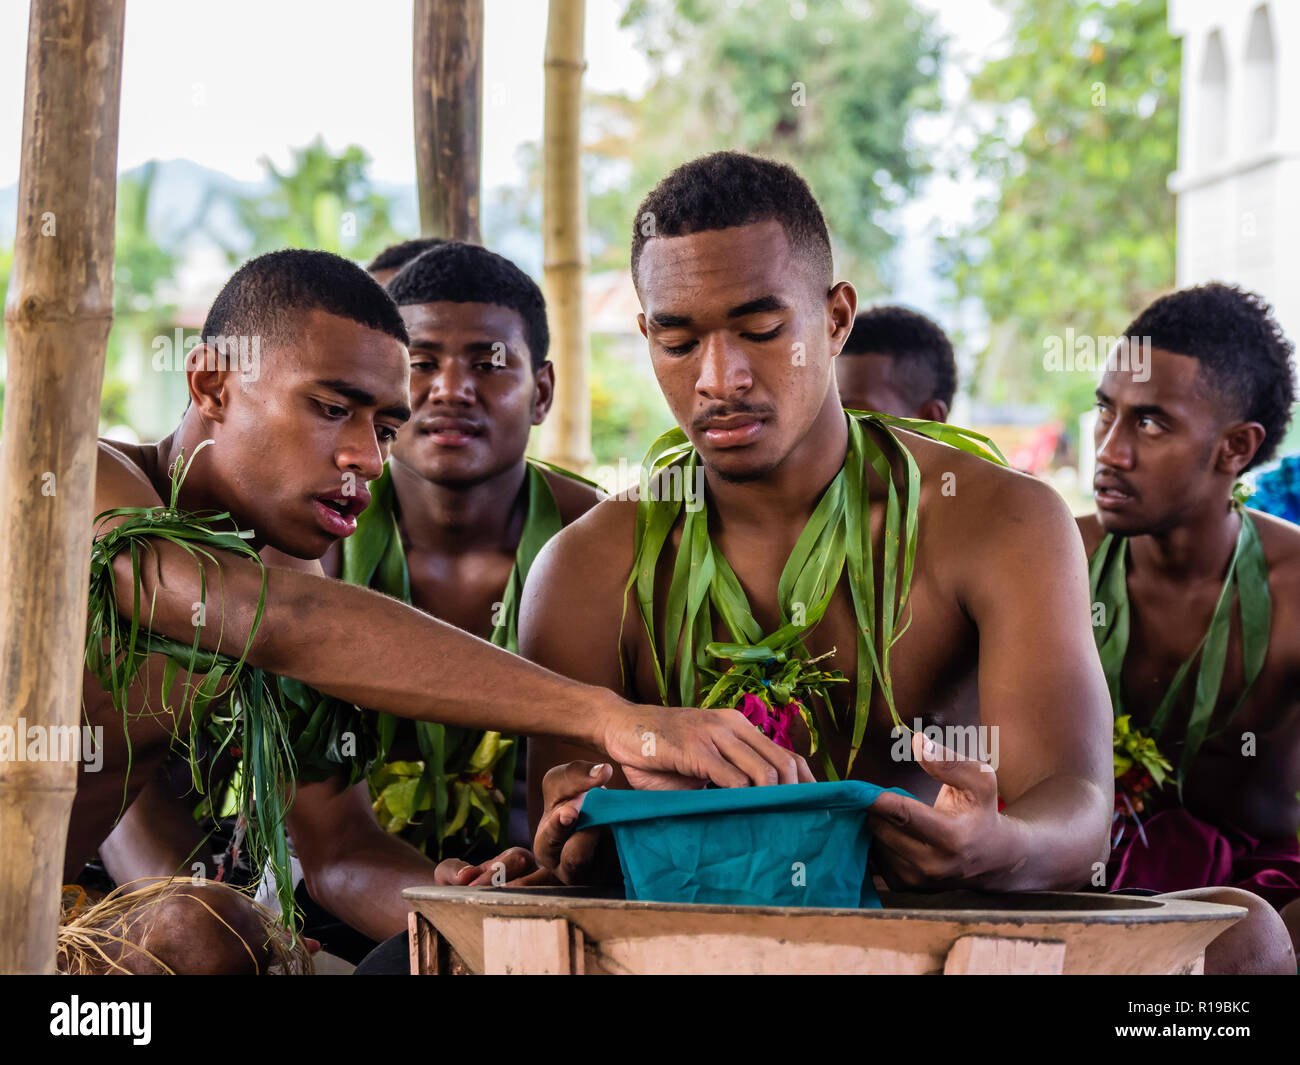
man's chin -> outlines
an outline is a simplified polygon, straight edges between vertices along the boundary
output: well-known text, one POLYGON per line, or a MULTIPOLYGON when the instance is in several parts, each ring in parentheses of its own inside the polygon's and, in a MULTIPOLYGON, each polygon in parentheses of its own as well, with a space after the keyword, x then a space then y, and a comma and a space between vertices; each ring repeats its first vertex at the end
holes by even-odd
POLYGON ((1144 535, 1151 531, 1151 524, 1140 515, 1129 513, 1118 513, 1097 508, 1096 514, 1099 521, 1106 533, 1121 537, 1130 537, 1144 535))
POLYGON ((456 449, 445 449, 439 448, 426 450, 414 455, 394 455, 395 458, 426 481, 448 487, 473 484, 490 477, 495 464, 481 454, 472 454, 470 448, 456 449))
POLYGON ((744 454, 741 449, 719 449, 700 452, 701 460, 708 471, 722 481, 734 484, 751 483, 762 479, 771 474, 778 464, 756 453, 744 454))

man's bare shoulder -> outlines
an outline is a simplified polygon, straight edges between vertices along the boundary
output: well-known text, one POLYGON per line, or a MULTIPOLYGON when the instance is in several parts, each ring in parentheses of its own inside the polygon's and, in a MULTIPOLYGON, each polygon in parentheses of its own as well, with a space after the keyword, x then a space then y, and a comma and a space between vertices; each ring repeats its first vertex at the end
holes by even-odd
POLYGON ((605 497, 599 490, 581 482, 544 468, 543 473, 551 489, 561 516, 562 525, 568 526, 596 506, 605 497))
POLYGON ((1070 516, 1065 502, 1052 486, 1037 478, 942 443, 915 434, 905 433, 907 447, 917 462, 922 484, 922 509, 936 516, 942 513, 959 524, 977 520, 978 526, 966 528, 969 536, 1016 526, 1064 528, 1070 516))
POLYGON ((1290 600, 1300 603, 1300 526, 1268 514, 1251 509, 1249 513, 1256 527, 1269 569, 1271 594, 1275 597, 1284 594, 1290 600))
POLYGON ((98 443, 95 492, 96 514, 111 508, 139 506, 146 507, 162 505, 162 501, 142 466, 138 447, 101 439, 98 443))
POLYGON ((1108 533, 1102 524, 1098 514, 1094 513, 1083 515, 1075 517, 1076 523, 1083 540, 1086 555, 1090 558, 1108 533))
POLYGON ((522 655, 569 676, 617 690, 620 685, 619 633, 625 616, 626 582, 632 564, 636 503, 625 499, 607 499, 552 537, 539 553, 528 575, 519 610, 519 646, 522 655))
POLYGON ((538 555, 532 572, 542 571, 547 582, 557 577, 566 579, 580 573, 583 579, 602 586, 612 579, 625 580, 632 564, 636 516, 636 502, 625 499, 606 498, 594 505, 550 540, 538 555))

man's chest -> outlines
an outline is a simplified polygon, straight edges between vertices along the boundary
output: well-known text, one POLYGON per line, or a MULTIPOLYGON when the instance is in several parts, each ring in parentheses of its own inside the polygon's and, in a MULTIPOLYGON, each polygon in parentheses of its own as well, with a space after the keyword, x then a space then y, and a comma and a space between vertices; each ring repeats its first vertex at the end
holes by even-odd
MULTIPOLYGON (((916 567, 904 610, 887 657, 894 705, 905 725, 970 725, 979 723, 977 680, 978 640, 976 630, 959 606, 952 591, 923 566, 916 567)), ((829 686, 830 705, 813 704, 824 746, 840 773, 847 764, 858 705, 858 665, 870 662, 870 655, 860 655, 859 622, 847 576, 842 575, 823 617, 803 639, 809 657, 829 656, 817 666, 842 673, 846 682, 829 686)), ((873 677, 866 709, 865 731, 852 776, 880 783, 925 788, 925 778, 903 751, 878 674, 873 677)), ((734 568, 755 621, 765 635, 812 606, 795 602, 779 604, 780 569, 769 561, 766 569, 750 560, 734 568)), ((647 701, 658 701, 659 696, 651 649, 638 613, 630 611, 624 628, 623 643, 634 663, 635 690, 626 694, 647 701)), ((662 658, 669 580, 661 574, 656 596, 656 645, 662 658)), ((882 660, 879 583, 877 578, 875 631, 877 659, 882 660)), ((714 611, 713 639, 727 643, 733 636, 714 611)), ((680 700, 675 676, 669 679, 668 701, 676 703, 680 700)), ((729 663, 705 658, 706 665, 725 670, 729 663)), ((821 775, 821 757, 810 762, 821 775)))
POLYGON ((411 585, 412 603, 419 609, 474 635, 489 638, 495 626, 503 620, 503 599, 514 563, 514 556, 495 552, 474 553, 453 558, 408 552, 407 561, 411 585))

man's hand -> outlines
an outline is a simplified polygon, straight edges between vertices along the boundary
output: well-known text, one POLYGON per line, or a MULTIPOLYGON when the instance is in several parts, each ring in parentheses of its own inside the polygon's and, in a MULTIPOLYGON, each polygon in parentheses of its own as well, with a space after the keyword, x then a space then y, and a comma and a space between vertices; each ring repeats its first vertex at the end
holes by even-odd
POLYGON ((606 784, 614 774, 611 765, 574 761, 551 768, 545 775, 543 782, 544 811, 534 840, 534 851, 539 864, 553 873, 559 882, 566 884, 591 884, 595 878, 597 851, 605 829, 590 829, 575 833, 574 826, 586 795, 591 789, 606 784))
POLYGON ((540 868, 532 853, 523 847, 512 847, 490 860, 475 866, 458 859, 447 859, 438 864, 435 873, 435 884, 439 886, 508 887, 554 884, 559 882, 549 869, 540 868))
POLYGON ((698 787, 707 781, 723 787, 788 784, 815 780, 804 759, 770 741, 738 711, 667 708, 623 703, 604 724, 603 749, 622 766, 633 788, 662 790, 698 787))
POLYGON ((998 786, 994 771, 985 763, 960 757, 917 732, 912 738, 914 754, 920 766, 943 785, 933 807, 895 793, 883 792, 869 810, 868 822, 877 839, 872 858, 887 884, 894 890, 978 887, 982 876, 1002 872, 1020 860, 1016 855, 1014 819, 998 814, 998 786))

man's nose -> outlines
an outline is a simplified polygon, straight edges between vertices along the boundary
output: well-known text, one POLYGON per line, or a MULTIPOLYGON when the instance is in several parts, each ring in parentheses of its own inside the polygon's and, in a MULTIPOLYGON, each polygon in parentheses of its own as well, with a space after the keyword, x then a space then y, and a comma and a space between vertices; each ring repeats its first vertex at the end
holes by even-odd
POLYGON ((385 458, 385 446, 380 442, 375 425, 364 422, 357 422, 355 427, 351 427, 336 453, 336 464, 343 473, 353 472, 363 483, 375 480, 381 475, 385 458))
POLYGON ((456 360, 446 360, 432 376, 429 386, 428 395, 429 400, 436 403, 473 404, 475 397, 474 381, 472 372, 456 360))
POLYGON ((701 339, 701 357, 696 388, 701 395, 713 400, 724 400, 748 390, 754 384, 748 359, 742 349, 728 341, 727 335, 710 334, 701 339))
POLYGON ((1117 417, 1100 438, 1096 451, 1096 461, 1098 465, 1121 469, 1132 469, 1134 462, 1134 451, 1130 436, 1121 419, 1117 417))

